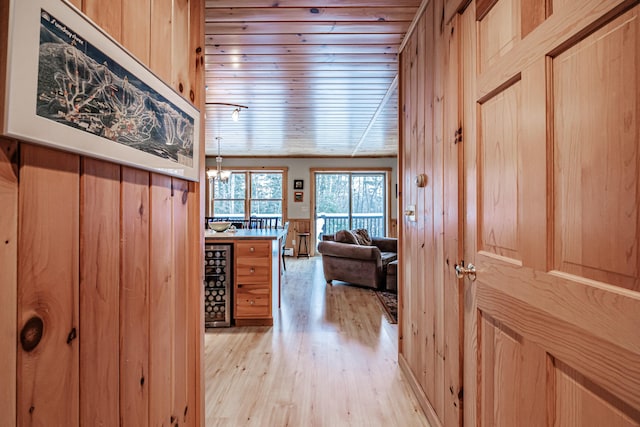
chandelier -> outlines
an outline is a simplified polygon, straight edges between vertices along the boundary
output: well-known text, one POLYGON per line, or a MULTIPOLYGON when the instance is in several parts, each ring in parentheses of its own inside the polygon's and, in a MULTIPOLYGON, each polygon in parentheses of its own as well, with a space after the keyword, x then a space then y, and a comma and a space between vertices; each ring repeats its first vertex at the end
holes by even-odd
POLYGON ((218 153, 216 159, 216 170, 211 169, 207 170, 207 176, 210 181, 217 180, 223 183, 227 183, 231 175, 231 170, 222 170, 222 160, 220 148, 220 140, 223 139, 219 136, 215 138, 217 141, 217 145, 218 153))

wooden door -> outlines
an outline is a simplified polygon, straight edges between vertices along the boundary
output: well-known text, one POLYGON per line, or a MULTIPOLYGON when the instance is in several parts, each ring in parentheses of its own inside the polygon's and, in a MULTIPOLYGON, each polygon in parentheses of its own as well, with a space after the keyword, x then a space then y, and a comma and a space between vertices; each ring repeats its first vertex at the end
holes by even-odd
POLYGON ((465 260, 476 265, 477 281, 465 280, 465 425, 502 426, 530 425, 623 426, 640 425, 640 70, 640 7, 636 1, 566 0, 544 1, 499 0, 474 2, 462 15, 465 210, 464 214, 465 260))

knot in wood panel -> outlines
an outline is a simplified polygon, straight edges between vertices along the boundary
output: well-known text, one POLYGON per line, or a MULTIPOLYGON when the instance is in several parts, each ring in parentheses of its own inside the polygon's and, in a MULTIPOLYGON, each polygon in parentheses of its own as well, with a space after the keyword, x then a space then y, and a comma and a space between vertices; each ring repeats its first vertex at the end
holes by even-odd
POLYGON ((38 345, 42 339, 44 328, 44 323, 42 319, 37 316, 33 316, 26 322, 22 329, 20 333, 20 340, 22 347, 25 352, 30 352, 34 350, 38 345))

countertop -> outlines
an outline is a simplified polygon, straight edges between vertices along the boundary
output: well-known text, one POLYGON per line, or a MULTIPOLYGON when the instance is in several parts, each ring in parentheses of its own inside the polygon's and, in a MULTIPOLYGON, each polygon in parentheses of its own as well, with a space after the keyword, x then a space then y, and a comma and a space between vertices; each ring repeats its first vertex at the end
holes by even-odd
POLYGON ((253 239, 270 240, 274 240, 278 239, 284 235, 284 229, 239 229, 234 232, 216 232, 212 230, 205 230, 205 240, 249 240, 253 239))

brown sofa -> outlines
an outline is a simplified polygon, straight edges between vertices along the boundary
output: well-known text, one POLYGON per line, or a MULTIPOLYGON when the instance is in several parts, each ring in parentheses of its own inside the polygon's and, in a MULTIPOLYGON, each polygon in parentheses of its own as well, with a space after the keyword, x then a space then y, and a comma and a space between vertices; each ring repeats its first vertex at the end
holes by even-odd
POLYGON ((335 241, 335 235, 324 235, 318 246, 318 250, 322 255, 324 275, 327 283, 337 280, 376 289, 385 289, 386 283, 386 268, 387 264, 397 259, 397 238, 371 237, 372 245, 364 245, 339 242, 335 241))

